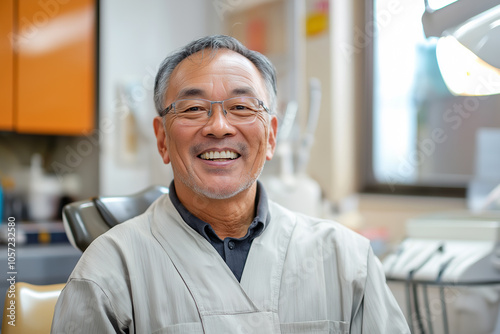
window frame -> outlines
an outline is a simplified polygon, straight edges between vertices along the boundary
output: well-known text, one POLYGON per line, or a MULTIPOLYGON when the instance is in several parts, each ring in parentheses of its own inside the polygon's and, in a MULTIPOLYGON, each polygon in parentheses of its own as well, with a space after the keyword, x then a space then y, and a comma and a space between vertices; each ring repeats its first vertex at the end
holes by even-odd
MULTIPOLYGON (((363 50, 363 88, 364 95, 362 110, 362 115, 359 130, 360 150, 358 158, 360 165, 361 192, 371 194, 398 195, 421 196, 433 196, 459 198, 465 198, 467 193, 467 187, 452 187, 434 186, 394 184, 380 182, 376 180, 373 168, 374 161, 373 156, 374 91, 374 44, 378 34, 373 34, 371 40, 367 42, 363 50)), ((365 28, 367 28, 367 23, 374 20, 375 0, 364 0, 364 20, 365 28)))

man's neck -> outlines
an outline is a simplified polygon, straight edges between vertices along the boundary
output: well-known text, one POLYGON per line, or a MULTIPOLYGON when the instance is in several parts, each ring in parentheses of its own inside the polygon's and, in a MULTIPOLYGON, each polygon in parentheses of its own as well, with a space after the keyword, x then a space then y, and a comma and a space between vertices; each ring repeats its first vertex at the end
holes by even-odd
POLYGON ((255 204, 257 185, 255 182, 251 187, 228 199, 212 199, 196 193, 194 193, 182 185, 176 184, 176 192, 177 196, 186 209, 195 216, 211 225, 218 237, 223 240, 227 237, 240 238, 246 235, 248 228, 252 221, 255 215, 255 204))

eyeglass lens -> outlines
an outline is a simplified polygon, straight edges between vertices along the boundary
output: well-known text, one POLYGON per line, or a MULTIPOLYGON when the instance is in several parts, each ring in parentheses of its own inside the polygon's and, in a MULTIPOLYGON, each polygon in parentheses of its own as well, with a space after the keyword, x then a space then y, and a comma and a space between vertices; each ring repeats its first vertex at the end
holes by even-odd
POLYGON ((184 125, 203 125, 207 123, 210 117, 215 110, 215 104, 221 104, 227 121, 232 124, 246 124, 254 122, 258 113, 264 111, 260 101, 256 98, 250 97, 236 97, 221 101, 212 101, 200 99, 185 99, 176 101, 173 110, 176 117, 179 122, 184 125))

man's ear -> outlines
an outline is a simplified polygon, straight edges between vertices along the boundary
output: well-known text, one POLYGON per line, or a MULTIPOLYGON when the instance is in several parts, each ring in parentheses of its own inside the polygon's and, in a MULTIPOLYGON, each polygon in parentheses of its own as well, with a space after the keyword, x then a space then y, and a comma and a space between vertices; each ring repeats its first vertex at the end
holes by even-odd
POLYGON ((268 139, 266 156, 266 160, 271 160, 274 154, 275 149, 276 145, 276 139, 278 127, 278 120, 277 118, 274 114, 271 119, 270 122, 269 132, 268 139))
POLYGON ((170 162, 166 141, 166 135, 162 117, 158 116, 154 118, 153 122, 154 130, 157 141, 157 145, 158 151, 163 160, 164 164, 169 164, 170 162))

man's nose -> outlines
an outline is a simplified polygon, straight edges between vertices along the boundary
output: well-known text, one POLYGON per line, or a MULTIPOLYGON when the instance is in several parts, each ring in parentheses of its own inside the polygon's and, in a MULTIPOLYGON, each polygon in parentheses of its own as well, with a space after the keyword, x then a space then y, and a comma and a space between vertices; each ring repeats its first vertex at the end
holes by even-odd
POLYGON ((235 129, 229 122, 226 117, 225 113, 223 109, 222 104, 217 103, 212 105, 212 111, 207 124, 203 127, 202 131, 203 135, 216 137, 221 138, 226 136, 235 135, 235 129))

